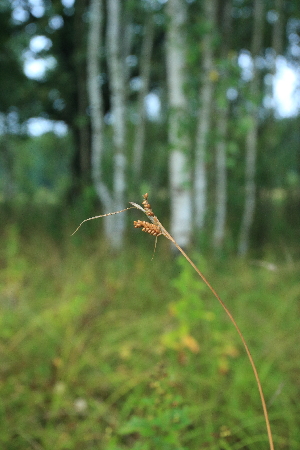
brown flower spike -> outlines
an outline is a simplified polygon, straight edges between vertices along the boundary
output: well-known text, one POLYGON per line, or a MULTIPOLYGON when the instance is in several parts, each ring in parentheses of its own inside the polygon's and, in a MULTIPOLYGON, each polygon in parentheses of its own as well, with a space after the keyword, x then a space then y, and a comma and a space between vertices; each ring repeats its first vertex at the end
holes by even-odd
MULTIPOLYGON (((152 235, 157 237, 161 235, 162 233, 160 226, 160 224, 157 218, 154 214, 151 208, 151 206, 148 202, 148 193, 147 193, 143 195, 144 201, 143 199, 142 206, 143 204, 145 214, 151 219, 153 223, 148 222, 139 220, 138 221, 134 221, 134 227, 137 228, 142 228, 142 231, 146 232, 152 235)), ((130 203, 133 204, 135 203, 130 203)))
POLYGON ((140 220, 134 221, 134 228, 141 228, 145 232, 156 237, 163 235, 172 242, 194 269, 211 291, 227 314, 239 335, 245 349, 255 377, 260 397, 265 420, 270 450, 274 450, 274 447, 271 429, 266 404, 260 380, 254 361, 244 337, 234 318, 222 300, 201 272, 180 246, 179 246, 175 240, 162 225, 153 212, 150 204, 148 201, 148 193, 143 195, 143 201, 142 203, 143 207, 138 204, 133 202, 129 202, 132 206, 116 212, 104 214, 86 219, 81 223, 72 235, 80 228, 83 223, 87 221, 120 213, 129 209, 135 208, 144 212, 151 222, 143 221, 140 220))
POLYGON ((137 220, 139 221, 134 221, 134 227, 137 228, 142 228, 142 231, 146 232, 152 235, 157 237, 161 235, 162 234, 159 227, 156 225, 145 221, 137 220))

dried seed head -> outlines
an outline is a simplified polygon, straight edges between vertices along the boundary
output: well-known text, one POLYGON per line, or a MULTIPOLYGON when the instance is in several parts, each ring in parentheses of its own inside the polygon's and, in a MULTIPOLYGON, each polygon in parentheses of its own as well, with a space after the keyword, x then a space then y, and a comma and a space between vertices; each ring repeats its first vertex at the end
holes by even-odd
POLYGON ((145 209, 151 209, 151 206, 145 199, 142 203, 145 209))
POLYGON ((137 220, 139 221, 134 221, 134 227, 137 228, 142 228, 142 231, 146 232, 154 236, 159 236, 162 234, 160 228, 156 225, 145 221, 137 220))
POLYGON ((144 212, 145 212, 147 216, 152 217, 154 217, 154 214, 152 210, 151 205, 148 201, 148 193, 147 193, 143 195, 144 200, 143 200, 142 204, 144 208, 144 212))

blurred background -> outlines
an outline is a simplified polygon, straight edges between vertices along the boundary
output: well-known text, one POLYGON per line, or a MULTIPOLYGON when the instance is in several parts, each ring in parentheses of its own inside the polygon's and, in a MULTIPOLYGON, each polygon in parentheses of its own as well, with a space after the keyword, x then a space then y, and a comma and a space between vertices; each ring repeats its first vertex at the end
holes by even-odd
POLYGON ((0 247, 0 396, 0 443, 6 449, 229 449, 262 449, 268 447, 261 407, 251 370, 235 331, 203 284, 163 237, 159 237, 153 261, 154 238, 134 229, 131 221, 145 218, 133 210, 85 223, 74 236, 70 236, 83 219, 127 208, 130 200, 139 204, 147 191, 154 212, 176 240, 198 264, 233 313, 251 347, 264 387, 277 449, 300 449, 299 399, 300 389, 299 333, 300 177, 300 11, 297 0, 0 0, 0 210, 1 214, 0 247))

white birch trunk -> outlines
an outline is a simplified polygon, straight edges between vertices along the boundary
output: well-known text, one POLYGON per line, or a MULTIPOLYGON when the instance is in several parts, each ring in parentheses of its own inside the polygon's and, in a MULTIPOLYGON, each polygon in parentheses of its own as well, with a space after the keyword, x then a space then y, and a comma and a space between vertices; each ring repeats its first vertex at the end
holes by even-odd
POLYGON ((262 46, 264 23, 264 3, 260 0, 255 0, 254 5, 254 11, 253 34, 251 51, 254 62, 253 67, 253 78, 250 83, 250 91, 253 98, 252 124, 248 132, 246 139, 245 181, 245 197, 244 208, 241 225, 238 246, 238 254, 243 257, 248 252, 250 236, 250 231, 253 223, 255 208, 256 186, 255 178, 256 170, 257 145, 258 129, 258 113, 259 107, 256 103, 259 92, 259 80, 257 71, 255 65, 255 56, 257 56, 262 46))
MULTIPOLYGON (((91 121, 91 166, 93 183, 99 199, 103 204, 105 212, 112 212, 114 207, 111 194, 102 180, 102 173, 101 169, 103 149, 103 106, 100 82, 100 53, 103 45, 102 41, 103 11, 103 4, 102 0, 91 0, 89 15, 89 26, 87 46, 87 69, 88 75, 87 79, 91 121)), ((104 226, 105 236, 109 243, 113 243, 114 238, 111 218, 107 218, 104 222, 104 226)))
MULTIPOLYGON (((112 194, 103 181, 101 168, 103 149, 103 110, 100 80, 100 55, 102 44, 103 4, 102 0, 91 0, 90 7, 90 23, 88 35, 88 47, 87 52, 88 58, 88 89, 91 119, 92 137, 92 149, 91 153, 93 182, 98 196, 104 207, 104 213, 123 209, 125 202, 125 167, 126 163, 125 154, 125 104, 124 61, 120 53, 121 42, 120 29, 120 0, 109 0, 107 6, 107 42, 108 64, 110 79, 113 126, 113 190, 112 194)), ((106 238, 114 249, 119 249, 122 245, 125 226, 125 216, 121 214, 111 217, 107 217, 104 223, 106 238)))
POLYGON ((240 232, 238 248, 238 255, 243 256, 247 253, 249 245, 249 237, 255 210, 255 205, 256 185, 255 181, 257 146, 257 132, 258 126, 256 117, 253 117, 252 121, 252 125, 247 135, 246 142, 246 150, 245 173, 245 201, 240 232))
MULTIPOLYGON (((217 113, 216 128, 217 132, 216 153, 215 157, 216 165, 216 200, 215 219, 213 237, 213 245, 216 252, 220 252, 223 246, 225 237, 227 208, 227 170, 226 159, 227 137, 229 106, 228 100, 226 96, 227 84, 227 79, 229 75, 228 70, 222 73, 224 82, 221 85, 224 106, 217 108, 217 113)), ((221 48, 221 57, 223 60, 228 59, 229 47, 230 49, 229 43, 232 32, 231 26, 232 20, 232 0, 226 0, 223 5, 224 8, 222 20, 223 24, 223 40, 221 48)))
POLYGON ((213 92, 213 82, 211 77, 211 73, 213 69, 213 36, 215 24, 216 6, 216 0, 206 0, 204 4, 204 10, 205 18, 210 24, 210 29, 205 35, 203 39, 203 69, 201 79, 202 83, 199 93, 199 100, 200 106, 196 133, 194 177, 194 217, 196 229, 200 230, 204 228, 207 204, 207 185, 206 162, 207 140, 211 124, 211 116, 213 92))
MULTIPOLYGON (((134 26, 132 22, 134 20, 128 12, 127 11, 124 15, 123 20, 122 20, 124 24, 125 21, 124 32, 122 32, 121 40, 121 44, 120 54, 122 55, 124 67, 124 79, 125 83, 128 83, 130 76, 130 65, 126 62, 126 58, 131 54, 132 44, 134 33, 134 29, 133 31, 134 26)), ((126 95, 126 91, 125 93, 125 97, 126 95)))
POLYGON ((216 251, 220 251, 223 245, 225 235, 225 231, 227 210, 227 179, 226 156, 226 139, 228 123, 228 108, 226 107, 219 111, 217 131, 219 135, 216 145, 216 202, 215 222, 214 226, 213 241, 214 248, 216 251))
POLYGON ((152 14, 149 14, 149 17, 146 23, 144 31, 144 36, 141 53, 140 68, 140 76, 142 84, 138 97, 137 108, 137 120, 133 152, 133 168, 136 180, 139 181, 141 176, 142 168, 142 159, 144 151, 145 141, 146 118, 145 103, 145 98, 149 90, 149 86, 151 63, 151 56, 153 44, 154 32, 154 26, 152 14))
MULTIPOLYGON (((107 0, 107 61, 110 80, 112 125, 113 131, 114 165, 113 190, 113 210, 119 210, 125 208, 125 190, 126 186, 125 175, 126 158, 125 155, 125 76, 124 63, 121 52, 121 7, 120 0, 107 0)), ((111 244, 116 250, 122 246, 125 225, 125 217, 122 213, 111 218, 110 225, 111 244)))
POLYGON ((89 25, 87 47, 87 75, 89 102, 91 121, 91 163, 93 183, 99 199, 103 203, 105 208, 109 209, 112 205, 109 193, 106 187, 102 181, 101 164, 103 149, 103 110, 100 80, 100 52, 103 44, 101 39, 103 20, 103 7, 102 0, 91 0, 89 14, 89 25))
POLYGON ((189 143, 188 134, 184 122, 187 117, 187 100, 184 91, 186 63, 186 47, 185 32, 184 28, 186 24, 186 4, 185 0, 169 0, 167 4, 168 20, 169 18, 167 38, 167 73, 169 97, 170 116, 169 121, 169 142, 171 147, 170 151, 169 166, 170 191, 171 203, 171 221, 170 226, 171 234, 180 246, 185 247, 189 245, 191 237, 191 205, 190 170, 188 166, 188 152, 189 143))

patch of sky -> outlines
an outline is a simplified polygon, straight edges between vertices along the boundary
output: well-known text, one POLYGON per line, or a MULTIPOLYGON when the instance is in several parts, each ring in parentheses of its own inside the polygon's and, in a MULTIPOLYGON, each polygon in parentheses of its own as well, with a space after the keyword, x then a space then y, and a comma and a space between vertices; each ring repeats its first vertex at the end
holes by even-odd
POLYGON ((59 136, 63 136, 67 134, 68 128, 66 124, 62 121, 52 121, 43 118, 33 117, 27 121, 27 130, 29 135, 34 137, 35 136, 39 136, 47 132, 53 132, 59 136))
POLYGON ((62 16, 60 15, 54 15, 49 19, 48 24, 51 29, 55 31, 63 27, 64 23, 64 20, 62 16))
POLYGON ((50 39, 45 36, 39 35, 35 36, 30 40, 29 48, 32 52, 37 53, 42 52, 40 51, 45 51, 49 50, 52 46, 52 43, 50 39))

